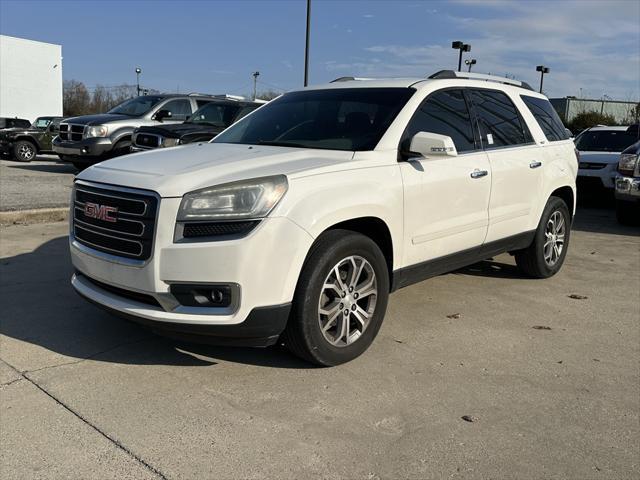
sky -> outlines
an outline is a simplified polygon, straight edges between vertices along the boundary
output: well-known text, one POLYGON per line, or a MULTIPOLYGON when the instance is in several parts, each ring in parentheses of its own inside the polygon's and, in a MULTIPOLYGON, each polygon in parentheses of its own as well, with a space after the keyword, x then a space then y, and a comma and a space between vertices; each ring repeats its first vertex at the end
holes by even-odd
MULTIPOLYGON (((534 67, 543 63, 551 69, 544 82, 546 95, 553 97, 572 95, 585 97, 640 101, 640 2, 636 0, 528 1, 470 0, 432 1, 363 1, 312 0, 309 83, 324 83, 341 76, 427 76, 439 70, 457 68, 457 52, 451 48, 451 41, 460 40, 471 45, 471 51, 464 57, 478 59, 472 71, 514 77, 537 87, 540 78, 534 67)), ((0 0, 0 33, 63 45, 63 79, 83 81, 87 87, 135 84, 135 67, 142 68, 141 85, 167 92, 186 92, 251 94, 254 71, 260 71, 258 90, 286 91, 303 86, 306 0, 212 1, 145 0, 60 1, 0 0)))

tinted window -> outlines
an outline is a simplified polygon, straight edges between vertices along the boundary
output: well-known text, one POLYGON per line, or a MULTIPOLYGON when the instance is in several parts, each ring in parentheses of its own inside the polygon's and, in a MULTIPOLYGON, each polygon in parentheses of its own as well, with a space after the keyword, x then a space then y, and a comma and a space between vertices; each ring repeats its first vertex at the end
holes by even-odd
POLYGON ((252 114, 238 122, 217 137, 214 143, 264 144, 310 148, 344 150, 351 151, 372 150, 400 111, 415 91, 408 88, 337 88, 339 89, 313 90, 288 93, 270 102, 252 114))
POLYGON ((257 108, 258 108, 259 105, 246 105, 240 110, 235 119, 235 121, 236 121, 242 118, 257 108))
POLYGON ((161 107, 162 110, 167 110, 171 112, 171 120, 185 120, 191 113, 191 104, 189 100, 171 100, 161 107))
POLYGON ((532 114, 543 131, 548 141, 555 141, 564 140, 570 138, 563 124, 555 110, 548 100, 529 96, 520 96, 532 114))
POLYGON ((141 96, 125 101, 107 112, 113 114, 119 114, 133 116, 140 116, 148 112, 156 104, 163 99, 163 97, 157 96, 141 96))
MULTIPOLYGON (((412 118, 405 133, 405 142, 409 142, 414 135, 419 132, 429 132, 448 136, 452 138, 458 152, 470 151, 475 149, 473 130, 469 110, 466 104, 464 96, 461 90, 446 90, 437 92, 429 96, 412 118)), ((404 144, 403 149, 408 150, 408 145, 404 144)))
POLYGON ((208 103, 193 114, 188 121, 188 123, 199 124, 203 124, 221 127, 225 127, 231 124, 233 121, 240 106, 233 104, 224 104, 208 103))
POLYGON ((517 109, 507 95, 499 91, 479 90, 471 90, 471 95, 479 120, 483 143, 486 148, 493 148, 525 144, 531 142, 531 134, 521 118, 517 109))
POLYGON ((210 102, 211 101, 205 100, 196 100, 196 104, 198 109, 210 102))
POLYGON ((582 133, 577 141, 576 148, 580 151, 594 151, 617 152, 621 152, 637 140, 636 135, 632 132, 621 130, 599 130, 597 131, 586 131, 582 133))

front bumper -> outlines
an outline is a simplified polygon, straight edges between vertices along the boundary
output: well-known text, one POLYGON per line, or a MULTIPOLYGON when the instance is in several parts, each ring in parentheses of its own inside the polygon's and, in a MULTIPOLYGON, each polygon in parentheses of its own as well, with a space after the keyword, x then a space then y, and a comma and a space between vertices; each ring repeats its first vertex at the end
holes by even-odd
POLYGON ((640 177, 635 177, 617 176, 615 182, 615 195, 618 200, 629 201, 640 201, 640 177))
POLYGON ((220 338, 243 339, 251 344, 269 344, 275 341, 287 322, 282 319, 288 316, 288 310, 305 257, 314 239, 307 232, 285 217, 264 218, 259 225, 243 238, 213 241, 174 242, 175 222, 181 198, 166 198, 160 200, 151 258, 142 263, 135 263, 91 249, 75 240, 72 231, 70 235, 70 247, 72 263, 77 271, 72 280, 72 285, 80 295, 108 310, 150 325, 156 330, 187 335, 201 335, 206 343, 221 343, 220 338), (233 308, 183 306, 171 293, 171 284, 231 284, 239 286, 233 308), (154 304, 140 302, 130 296, 119 295, 100 287, 99 283, 154 298, 154 304))
POLYGON ((598 169, 587 169, 579 168, 578 173, 578 179, 585 178, 595 179, 599 179, 603 187, 611 189, 615 188, 615 180, 617 175, 617 161, 616 163, 606 164, 604 168, 598 169))
POLYGON ((74 162, 79 163, 93 163, 107 157, 111 152, 113 148, 113 144, 110 138, 88 138, 75 142, 62 140, 57 136, 52 143, 52 149, 57 155, 72 157, 74 162))

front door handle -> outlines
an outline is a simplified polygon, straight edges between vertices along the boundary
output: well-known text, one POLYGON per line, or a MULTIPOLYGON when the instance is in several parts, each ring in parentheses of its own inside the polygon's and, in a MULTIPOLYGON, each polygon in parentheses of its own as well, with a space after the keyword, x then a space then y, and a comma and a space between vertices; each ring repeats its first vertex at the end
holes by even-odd
POLYGON ((471 178, 475 179, 483 177, 487 175, 488 175, 488 171, 484 170, 480 170, 476 169, 470 174, 471 178))
POLYGON ((533 169, 537 168, 541 166, 542 166, 542 162, 538 161, 534 161, 536 162, 531 162, 529 165, 530 168, 533 169))

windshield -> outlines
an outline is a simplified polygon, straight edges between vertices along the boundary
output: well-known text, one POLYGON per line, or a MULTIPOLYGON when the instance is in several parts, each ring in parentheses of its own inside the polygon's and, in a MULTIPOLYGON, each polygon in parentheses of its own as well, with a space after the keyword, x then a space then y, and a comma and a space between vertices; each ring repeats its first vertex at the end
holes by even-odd
POLYGON ((415 91, 409 88, 346 88, 342 89, 314 90, 294 92, 286 94, 264 106, 231 127, 215 138, 214 143, 258 144, 307 148, 354 151, 373 150, 391 123, 415 91))
POLYGON ((52 119, 48 117, 40 117, 38 118, 37 118, 33 125, 35 128, 42 129, 46 129, 51 122, 52 119))
POLYGON ((145 114, 149 111, 159 102, 164 98, 160 96, 142 96, 133 98, 122 103, 110 110, 106 113, 113 114, 119 114, 131 116, 140 116, 145 114))
POLYGON ((582 133, 577 141, 576 148, 581 151, 621 152, 636 141, 636 137, 630 132, 622 130, 600 130, 598 131, 587 131, 582 133))
POLYGON ((239 105, 227 104, 223 104, 209 103, 196 110, 186 123, 195 124, 203 124, 222 127, 225 127, 231 124, 239 109, 239 105))

